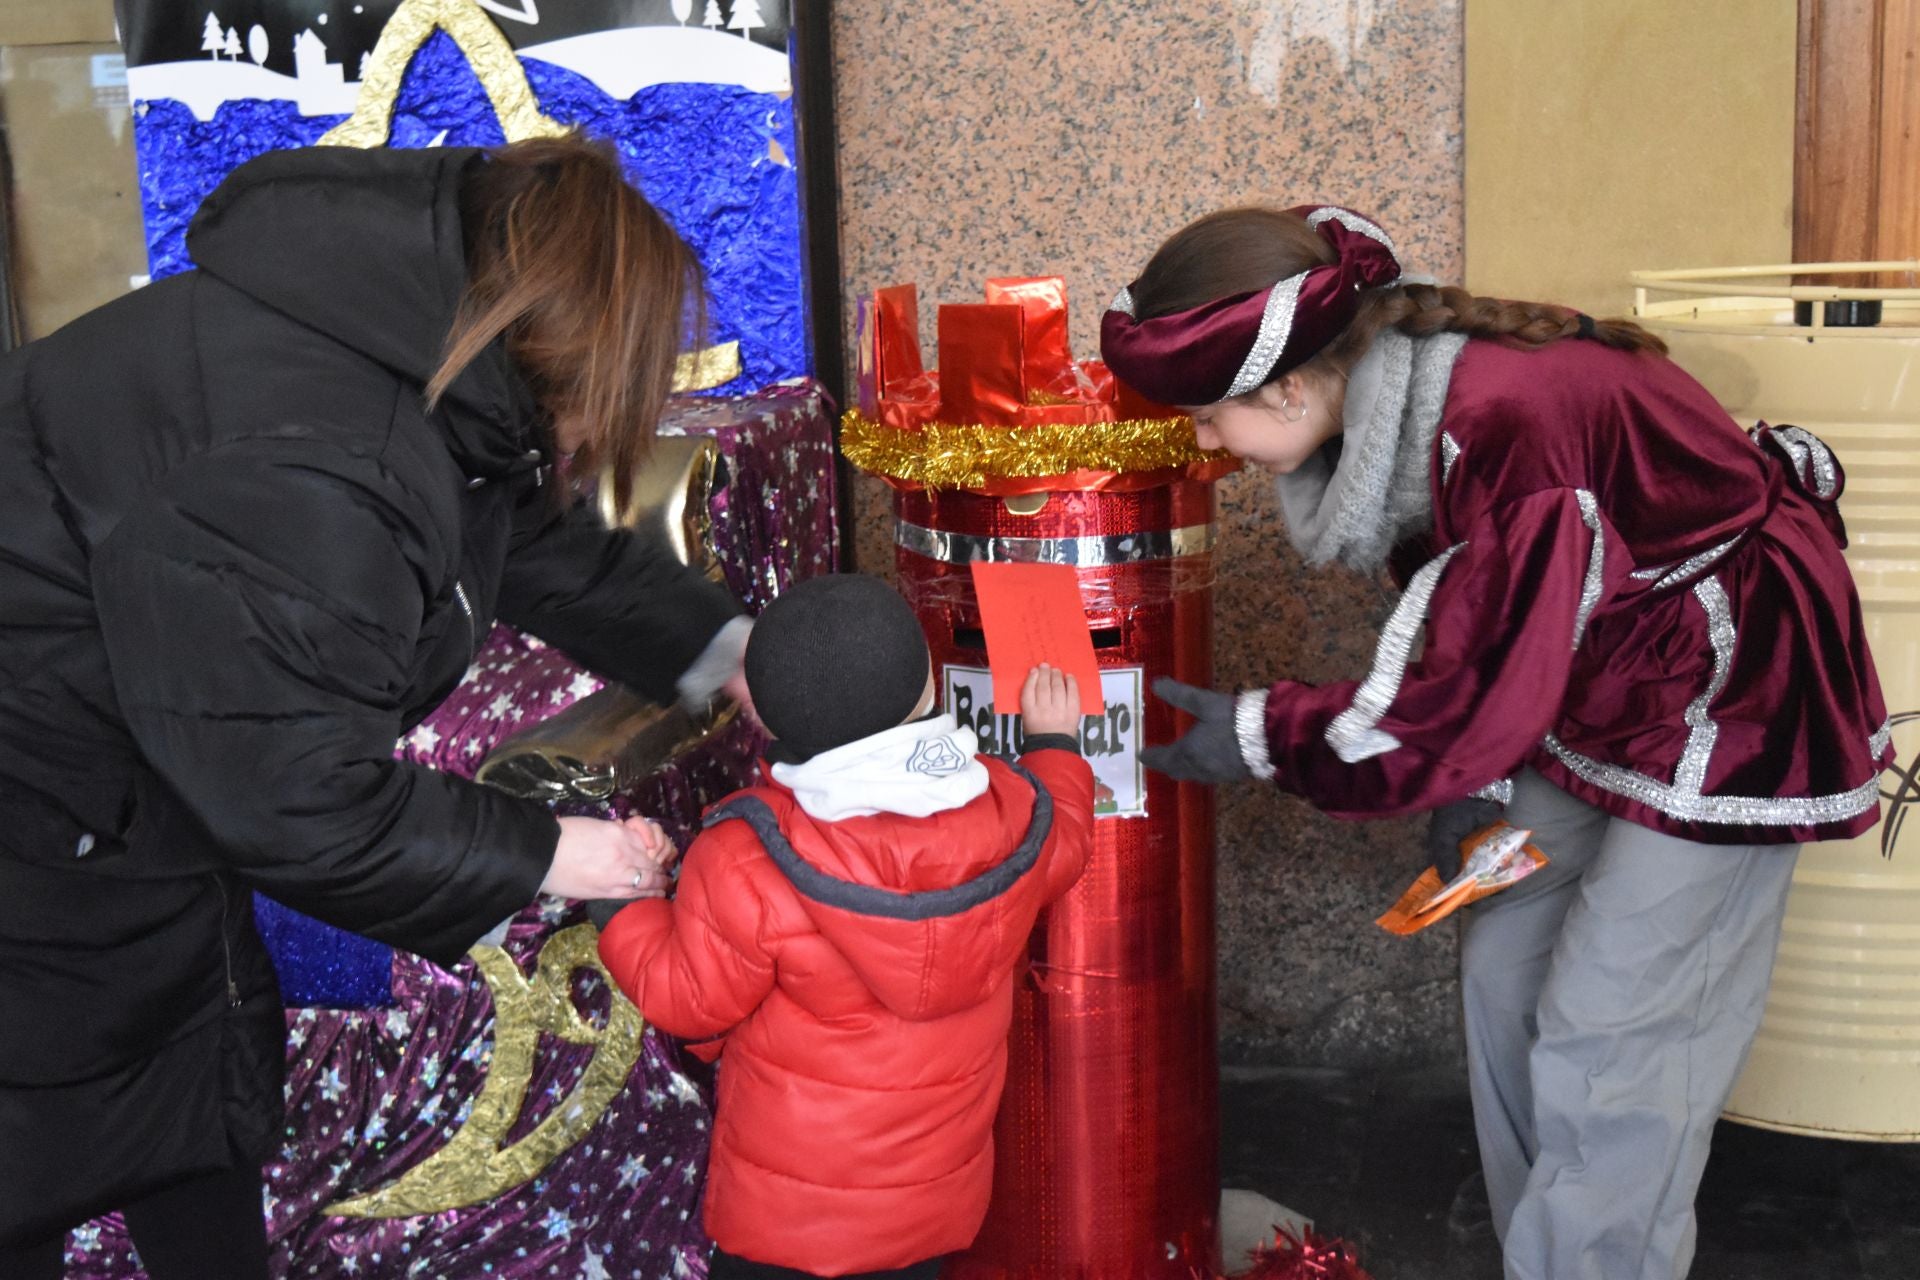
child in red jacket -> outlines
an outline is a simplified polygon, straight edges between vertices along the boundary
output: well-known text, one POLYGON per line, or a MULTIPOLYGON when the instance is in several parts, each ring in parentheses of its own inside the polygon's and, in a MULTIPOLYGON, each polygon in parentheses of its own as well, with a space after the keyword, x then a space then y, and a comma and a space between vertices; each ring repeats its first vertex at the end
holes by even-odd
POLYGON ((689 852, 674 901, 640 901, 617 914, 601 937, 601 957, 646 1018, 673 1035, 723 1045, 704 1223, 716 1244, 711 1280, 862 1276, 932 1279, 945 1256, 968 1247, 985 1217, 993 1175, 992 1124, 1004 1084, 1015 975, 1040 910, 1075 884, 1090 852, 1093 777, 1078 751, 1079 699, 1074 679, 1043 665, 1028 675, 1021 700, 1026 750, 1017 765, 977 754, 975 735, 948 715, 928 715, 935 695, 928 648, 910 609, 885 583, 861 575, 832 575, 795 586, 757 620, 746 654, 746 678, 760 718, 773 735, 771 781, 717 805, 689 852))

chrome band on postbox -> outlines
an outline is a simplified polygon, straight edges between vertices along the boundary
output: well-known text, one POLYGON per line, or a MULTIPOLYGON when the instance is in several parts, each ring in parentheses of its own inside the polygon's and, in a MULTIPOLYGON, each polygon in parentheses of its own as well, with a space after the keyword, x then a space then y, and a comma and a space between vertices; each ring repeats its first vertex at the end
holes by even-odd
POLYGON ((1211 523, 1191 525, 1170 530, 1148 531, 1113 535, 1053 538, 1005 536, 997 537, 964 534, 895 521, 895 543, 903 549, 942 563, 964 564, 976 561, 1061 564, 1079 567, 1101 567, 1204 556, 1215 546, 1216 526, 1211 523))

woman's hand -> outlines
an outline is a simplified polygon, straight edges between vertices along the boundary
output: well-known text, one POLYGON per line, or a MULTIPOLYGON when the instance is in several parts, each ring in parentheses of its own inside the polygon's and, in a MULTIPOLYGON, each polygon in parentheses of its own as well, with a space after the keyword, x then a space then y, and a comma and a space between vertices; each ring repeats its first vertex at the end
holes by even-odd
POLYGON ((680 851, 657 822, 647 818, 636 816, 625 820, 621 825, 639 837, 646 849, 647 855, 658 868, 668 869, 678 859, 680 851))
POLYGON ((1026 736, 1061 734, 1078 739, 1081 724, 1080 697, 1076 677, 1042 662, 1031 669, 1022 689, 1020 703, 1023 730, 1026 736))
MULTIPOLYGON (((656 858, 657 842, 621 823, 585 817, 560 818, 561 833, 552 864, 542 885, 543 893, 574 899, 627 899, 664 896, 670 880, 664 864, 656 858)), ((671 844, 661 832, 658 839, 670 849, 671 844)))

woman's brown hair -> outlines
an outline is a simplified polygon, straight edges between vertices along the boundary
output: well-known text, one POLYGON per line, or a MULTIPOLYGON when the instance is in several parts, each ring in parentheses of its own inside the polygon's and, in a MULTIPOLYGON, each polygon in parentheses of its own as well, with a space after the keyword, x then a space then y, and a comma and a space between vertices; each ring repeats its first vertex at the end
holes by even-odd
MULTIPOLYGON (((1138 318, 1147 319, 1182 311, 1213 300, 1264 289, 1285 278, 1336 260, 1333 248, 1298 215, 1275 209, 1251 207, 1225 210, 1203 217, 1174 234, 1158 249, 1131 290, 1138 318)), ((1322 351, 1299 368, 1304 374, 1344 378, 1382 330, 1390 326, 1414 337, 1452 331, 1535 348, 1580 333, 1580 313, 1561 306, 1478 297, 1461 288, 1419 284, 1398 284, 1368 292, 1353 322, 1322 351)), ((1593 322, 1592 340, 1619 350, 1665 352, 1664 341, 1629 320, 1613 319, 1593 322)))
POLYGON ((648 453, 685 340, 703 329, 704 298, 700 263, 655 207, 625 180, 613 148, 574 135, 514 143, 497 149, 471 171, 460 194, 470 275, 438 368, 427 385, 428 404, 435 404, 464 368, 504 334, 507 350, 551 419, 582 423, 587 433, 574 458, 575 475, 610 471, 617 505, 625 506, 635 469, 648 453))

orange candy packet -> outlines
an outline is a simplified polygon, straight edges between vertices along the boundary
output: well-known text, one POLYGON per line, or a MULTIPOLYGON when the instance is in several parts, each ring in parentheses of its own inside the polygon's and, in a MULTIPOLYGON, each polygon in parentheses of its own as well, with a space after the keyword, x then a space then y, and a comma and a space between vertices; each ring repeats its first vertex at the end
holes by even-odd
POLYGON ((1547 864, 1547 858, 1527 841, 1533 832, 1497 822, 1461 841, 1462 869, 1453 879, 1443 884, 1436 868, 1428 867, 1389 910, 1375 921, 1380 927, 1402 937, 1423 930, 1462 907, 1505 889, 1547 864))

